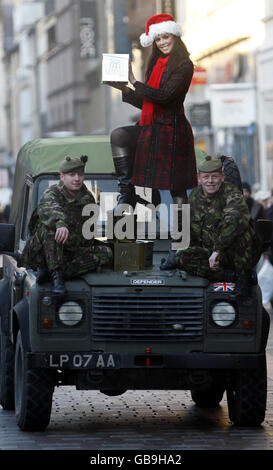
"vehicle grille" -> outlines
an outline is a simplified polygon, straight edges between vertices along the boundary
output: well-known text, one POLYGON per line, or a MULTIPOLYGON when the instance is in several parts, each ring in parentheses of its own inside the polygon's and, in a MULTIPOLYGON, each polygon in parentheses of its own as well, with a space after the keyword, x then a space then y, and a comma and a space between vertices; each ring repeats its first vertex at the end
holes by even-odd
POLYGON ((141 296, 133 294, 106 294, 94 295, 92 304, 93 308, 92 323, 92 339, 96 341, 141 341, 145 340, 154 341, 165 341, 169 342, 178 341, 200 341, 203 333, 203 295, 199 294, 185 294, 181 295, 173 294, 166 295, 162 294, 153 295, 148 293, 141 296))

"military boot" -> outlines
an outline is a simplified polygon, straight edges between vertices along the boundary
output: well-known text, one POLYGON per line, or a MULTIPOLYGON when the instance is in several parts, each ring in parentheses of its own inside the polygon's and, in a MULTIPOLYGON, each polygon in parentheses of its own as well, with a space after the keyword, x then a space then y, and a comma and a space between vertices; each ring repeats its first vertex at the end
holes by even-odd
POLYGON ((238 299, 247 300, 245 299, 251 298, 252 294, 252 286, 257 285, 257 275, 255 269, 244 272, 246 273, 239 274, 236 283, 236 295, 238 299))
POLYGON ((251 284, 244 274, 240 274, 237 278, 236 283, 236 289, 235 287, 234 294, 235 292, 237 298, 242 300, 246 300, 252 296, 252 286, 251 284))
POLYGON ((245 273, 240 273, 229 270, 224 270, 225 276, 225 282, 234 282, 236 285, 234 291, 233 291, 237 298, 240 299, 245 300, 251 297, 252 293, 252 286, 257 285, 257 276, 256 271, 254 269, 246 271, 245 273))
POLYGON ((160 270, 172 270, 176 268, 175 259, 175 257, 176 251, 170 249, 168 253, 167 259, 165 258, 163 258, 161 259, 160 270))
POLYGON ((224 281, 227 282, 231 282, 236 283, 236 282, 238 278, 238 273, 234 271, 226 269, 225 271, 224 269, 224 281))
POLYGON ((53 285, 52 293, 56 295, 63 295, 67 292, 65 287, 61 271, 59 270, 54 270, 51 274, 52 281, 53 285))
POLYGON ((49 271, 44 267, 39 267, 38 266, 37 271, 36 281, 39 285, 44 283, 45 282, 50 281, 51 278, 50 275, 49 271))
MULTIPOLYGON (((181 195, 173 195, 173 204, 177 204, 177 208, 173 213, 174 221, 176 218, 177 222, 177 232, 181 234, 182 228, 182 205, 187 203, 188 201, 187 197, 186 192, 185 193, 181 193, 181 195)), ((175 259, 176 250, 172 250, 172 248, 170 248, 168 254, 167 259, 163 258, 161 260, 160 269, 163 270, 171 270, 176 268, 175 259)), ((172 242, 177 242, 181 241, 181 237, 180 240, 172 239, 172 242)))

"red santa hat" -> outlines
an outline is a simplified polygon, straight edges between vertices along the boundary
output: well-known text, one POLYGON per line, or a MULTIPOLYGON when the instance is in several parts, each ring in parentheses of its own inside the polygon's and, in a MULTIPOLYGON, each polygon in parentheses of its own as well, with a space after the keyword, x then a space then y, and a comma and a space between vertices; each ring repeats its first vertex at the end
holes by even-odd
POLYGON ((140 42, 142 47, 146 47, 152 44, 154 40, 157 35, 167 33, 172 34, 176 36, 182 36, 182 31, 181 26, 177 23, 171 15, 162 13, 162 14, 155 15, 148 19, 146 23, 146 28, 145 32, 140 37, 140 42))

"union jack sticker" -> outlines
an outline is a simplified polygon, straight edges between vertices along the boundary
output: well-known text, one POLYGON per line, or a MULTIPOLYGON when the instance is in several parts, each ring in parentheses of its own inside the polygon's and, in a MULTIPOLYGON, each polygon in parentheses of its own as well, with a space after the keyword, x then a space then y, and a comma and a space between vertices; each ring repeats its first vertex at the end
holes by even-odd
POLYGON ((219 282, 213 284, 213 291, 218 292, 229 292, 233 291, 236 285, 235 283, 219 282))

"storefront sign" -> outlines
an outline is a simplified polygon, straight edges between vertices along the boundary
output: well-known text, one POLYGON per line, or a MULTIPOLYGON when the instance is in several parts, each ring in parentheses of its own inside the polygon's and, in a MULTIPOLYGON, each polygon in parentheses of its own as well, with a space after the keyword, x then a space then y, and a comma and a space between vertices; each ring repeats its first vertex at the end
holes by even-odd
POLYGON ((205 68, 201 67, 195 67, 193 76, 192 80, 191 85, 203 85, 207 83, 207 71, 205 68))
POLYGON ((197 127, 210 127, 211 125, 211 121, 210 104, 209 102, 206 102, 202 103, 195 103, 189 106, 189 115, 190 121, 192 126, 197 127))
POLYGON ((81 0, 80 5, 80 57, 83 59, 93 59, 98 57, 98 47, 97 43, 98 39, 98 24, 97 5, 95 1, 81 0))
POLYGON ((211 96, 211 114, 213 127, 243 127, 248 126, 257 120, 256 115, 255 89, 253 84, 249 83, 249 84, 243 83, 245 84, 236 84, 214 85, 210 86, 211 96))

